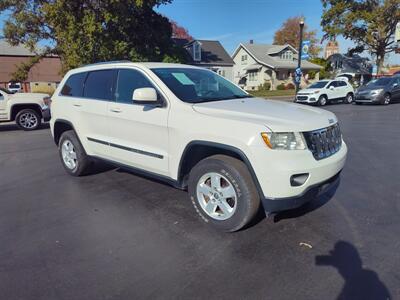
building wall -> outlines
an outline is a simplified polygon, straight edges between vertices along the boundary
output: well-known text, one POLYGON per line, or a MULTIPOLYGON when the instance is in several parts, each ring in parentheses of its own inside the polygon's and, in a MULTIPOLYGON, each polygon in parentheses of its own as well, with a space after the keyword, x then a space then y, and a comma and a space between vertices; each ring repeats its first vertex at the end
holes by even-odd
MULTIPOLYGON (((30 83, 33 82, 47 83, 51 83, 51 84, 60 82, 62 78, 61 73, 61 60, 57 57, 45 57, 30 70, 27 80, 23 83, 23 87, 25 92, 30 92, 30 83)), ((7 87, 7 84, 10 82, 12 74, 17 70, 17 66, 22 63, 30 61, 30 57, 24 56, 0 56, 0 87, 7 87)))

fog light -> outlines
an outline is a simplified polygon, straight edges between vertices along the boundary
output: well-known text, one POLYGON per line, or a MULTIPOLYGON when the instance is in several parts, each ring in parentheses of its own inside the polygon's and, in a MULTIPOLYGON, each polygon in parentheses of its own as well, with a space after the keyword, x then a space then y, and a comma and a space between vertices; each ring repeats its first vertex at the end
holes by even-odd
POLYGON ((301 174, 296 174, 291 176, 290 178, 290 182, 291 186, 297 187, 303 185, 305 183, 309 176, 309 173, 303 173, 301 174))

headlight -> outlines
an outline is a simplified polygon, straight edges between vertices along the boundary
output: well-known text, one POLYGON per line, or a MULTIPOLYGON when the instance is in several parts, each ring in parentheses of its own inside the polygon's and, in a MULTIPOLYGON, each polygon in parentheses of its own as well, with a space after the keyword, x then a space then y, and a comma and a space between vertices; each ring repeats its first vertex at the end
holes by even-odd
POLYGON ((371 95, 376 95, 380 94, 383 90, 384 89, 375 89, 377 90, 373 90, 369 93, 371 93, 371 95))
POLYGON ((306 143, 302 134, 298 132, 287 132, 285 133, 260 133, 265 143, 270 149, 277 150, 306 150, 306 143))

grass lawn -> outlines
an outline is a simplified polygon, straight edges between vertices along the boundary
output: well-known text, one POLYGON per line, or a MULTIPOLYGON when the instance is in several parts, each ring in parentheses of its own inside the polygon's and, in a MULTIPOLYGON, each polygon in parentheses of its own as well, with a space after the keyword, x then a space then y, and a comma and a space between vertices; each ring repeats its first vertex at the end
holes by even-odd
POLYGON ((293 96, 295 95, 295 91, 294 89, 292 90, 282 90, 264 91, 249 91, 249 93, 253 95, 253 96, 266 98, 270 97, 289 96, 293 96))

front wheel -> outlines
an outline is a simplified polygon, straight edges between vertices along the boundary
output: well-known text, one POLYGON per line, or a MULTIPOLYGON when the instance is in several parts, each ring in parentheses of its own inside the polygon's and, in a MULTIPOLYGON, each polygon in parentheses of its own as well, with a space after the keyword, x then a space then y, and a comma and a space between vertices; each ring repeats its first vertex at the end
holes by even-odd
POLYGON ((385 94, 382 102, 383 105, 389 105, 391 101, 391 95, 389 94, 385 94))
POLYGON ((345 99, 346 103, 348 104, 352 104, 354 101, 354 95, 352 93, 348 93, 345 99))
POLYGON ((201 161, 190 171, 188 187, 190 198, 195 209, 203 221, 222 231, 231 232, 239 230, 249 223, 255 217, 260 205, 260 199, 258 193, 247 166, 240 160, 224 155, 215 155, 201 161))
POLYGON ((16 122, 18 126, 22 129, 26 131, 31 131, 37 129, 41 124, 41 117, 37 111, 30 109, 22 109, 16 116, 16 122))
POLYGON ((325 106, 327 103, 327 97, 323 95, 322 94, 319 98, 318 103, 319 106, 325 106))

